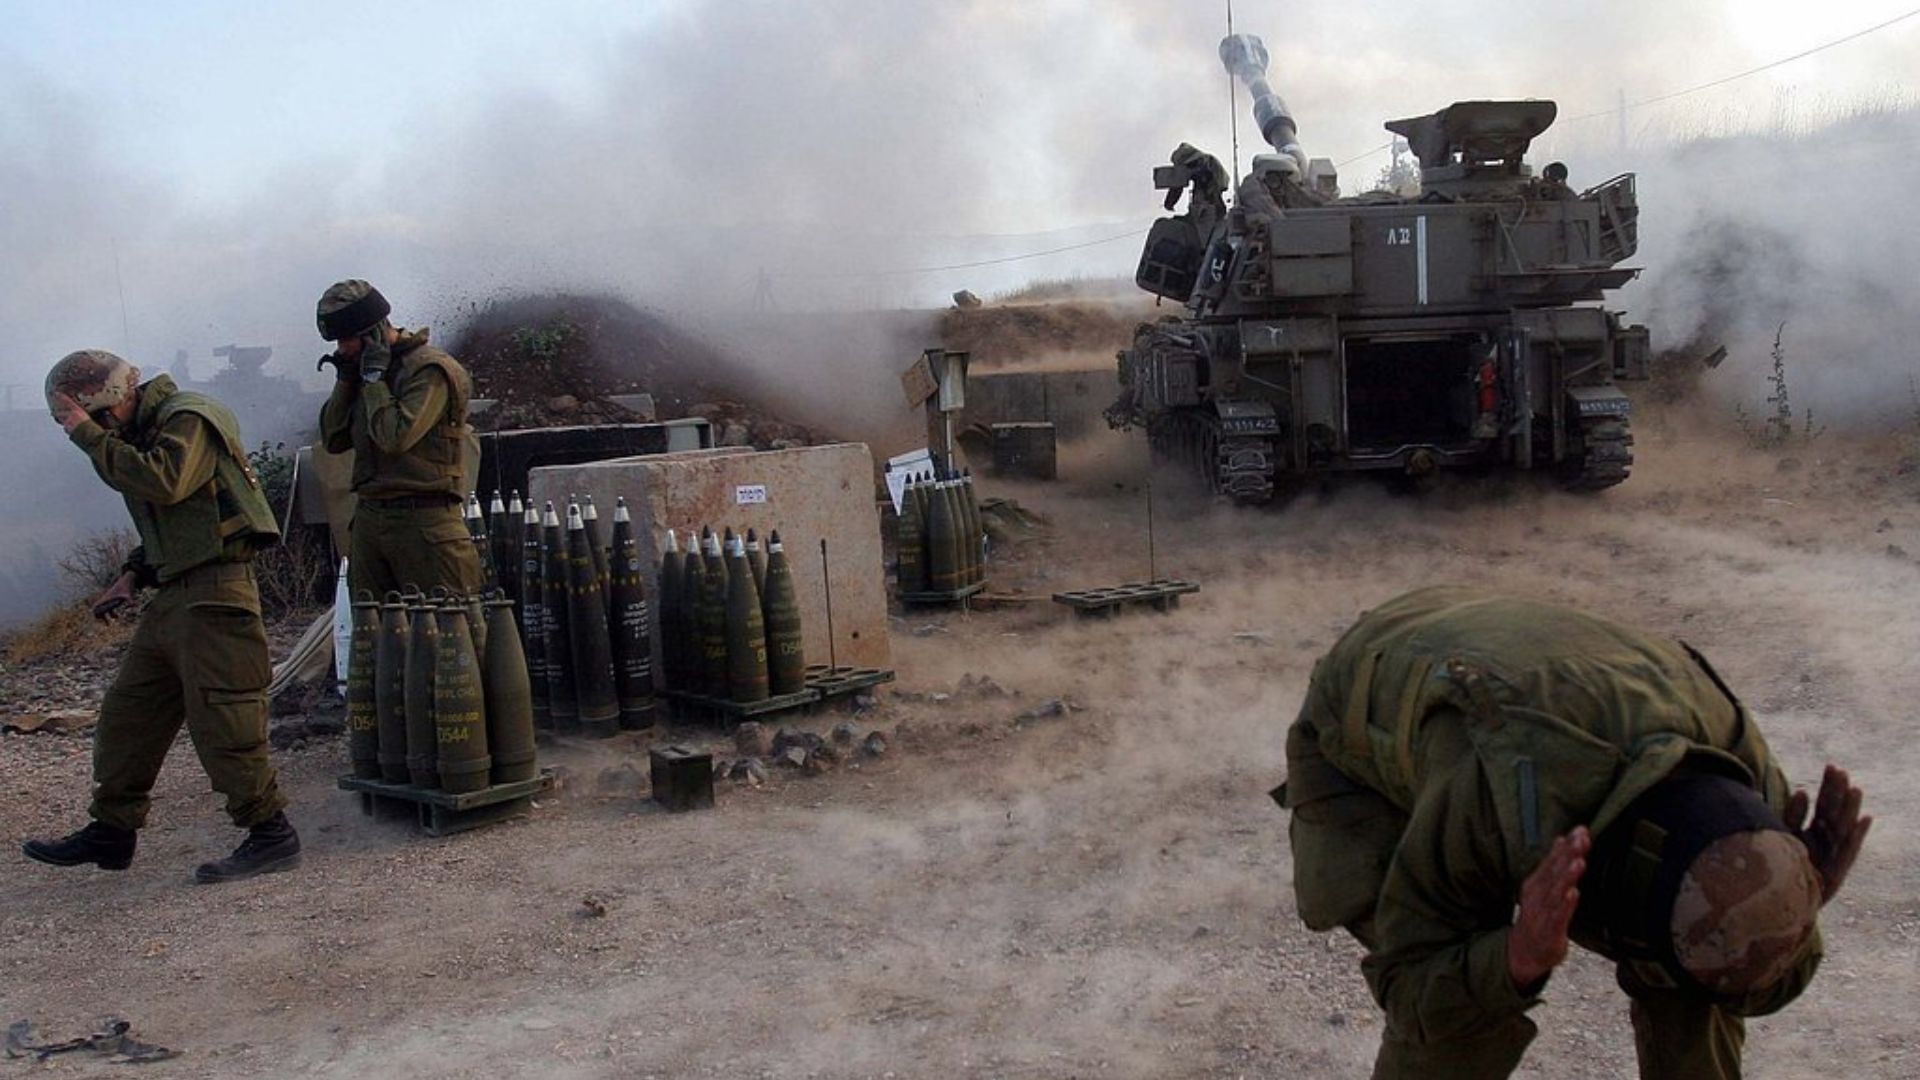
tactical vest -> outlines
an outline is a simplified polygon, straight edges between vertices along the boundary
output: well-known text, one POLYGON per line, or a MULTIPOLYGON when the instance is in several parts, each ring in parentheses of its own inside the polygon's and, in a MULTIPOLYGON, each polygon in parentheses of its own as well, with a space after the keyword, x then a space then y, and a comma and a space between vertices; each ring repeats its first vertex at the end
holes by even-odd
POLYGON ((1746 709, 1698 654, 1685 646, 1564 608, 1462 588, 1440 587, 1414 591, 1366 614, 1321 662, 1313 676, 1320 748, 1335 769, 1409 810, 1429 779, 1438 779, 1457 761, 1425 743, 1423 729, 1430 718, 1447 709, 1465 718, 1465 738, 1485 775, 1506 838, 1510 866, 1523 873, 1537 863, 1554 837, 1581 823, 1599 833, 1634 798, 1686 761, 1720 771, 1754 787, 1778 811, 1789 789, 1746 709))
POLYGON ((273 544, 279 537, 279 527, 246 455, 235 417, 224 405, 205 395, 177 390, 171 377, 163 375, 143 386, 133 443, 146 445, 176 415, 187 412, 202 419, 220 443, 213 474, 203 486, 178 503, 165 506, 128 496, 125 500, 143 546, 145 560, 162 584, 209 562, 242 560, 256 550, 273 544))
POLYGON ((369 432, 364 395, 354 406, 351 416, 351 433, 355 455, 351 483, 352 490, 361 497, 377 498, 440 493, 458 497, 468 490, 465 474, 469 453, 477 463, 478 440, 466 417, 472 388, 470 375, 452 356, 417 336, 398 341, 388 380, 396 395, 408 379, 425 367, 436 367, 446 379, 450 395, 445 411, 420 440, 406 452, 390 455, 374 445, 369 432))

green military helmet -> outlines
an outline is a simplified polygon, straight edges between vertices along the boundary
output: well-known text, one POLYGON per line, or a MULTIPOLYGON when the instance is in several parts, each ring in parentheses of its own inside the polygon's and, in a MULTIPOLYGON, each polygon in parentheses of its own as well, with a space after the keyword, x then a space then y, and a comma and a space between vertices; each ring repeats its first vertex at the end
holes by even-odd
POLYGON ((115 354, 102 350, 88 349, 70 353, 57 362, 47 375, 44 389, 49 408, 58 419, 62 410, 53 402, 55 393, 64 393, 90 414, 117 407, 132 394, 137 385, 139 372, 134 365, 115 354))
POLYGON ((316 310, 316 319, 319 332, 324 340, 337 341, 357 336, 380 325, 391 314, 391 305, 373 285, 362 279, 348 279, 330 286, 319 300, 316 310))
POLYGON ((1598 925, 1604 939, 1626 958, 1659 967, 1677 986, 1690 987, 1717 998, 1737 998, 1775 985, 1799 965, 1813 941, 1822 892, 1820 878, 1804 845, 1748 785, 1720 775, 1684 772, 1663 780, 1639 798, 1595 842, 1582 892, 1581 920, 1598 925))

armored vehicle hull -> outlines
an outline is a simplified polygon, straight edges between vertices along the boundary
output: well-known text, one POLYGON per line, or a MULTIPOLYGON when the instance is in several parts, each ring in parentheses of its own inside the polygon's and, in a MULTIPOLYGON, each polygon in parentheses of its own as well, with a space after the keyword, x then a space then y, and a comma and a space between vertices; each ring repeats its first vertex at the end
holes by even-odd
POLYGON ((1423 166, 1418 196, 1380 192, 1342 200, 1325 161, 1305 162, 1283 103, 1250 70, 1264 74, 1264 49, 1242 34, 1222 44, 1223 60, 1253 90, 1263 132, 1281 153, 1260 156, 1229 210, 1219 163, 1184 145, 1156 175, 1171 208, 1183 192, 1192 196, 1186 213, 1161 220, 1150 233, 1135 279, 1142 289, 1184 303, 1185 313, 1143 326, 1119 363, 1124 395, 1107 414, 1114 426, 1144 428, 1158 453, 1190 461, 1218 492, 1242 502, 1265 502, 1290 480, 1315 474, 1388 469, 1417 474, 1462 465, 1548 471, 1573 490, 1598 490, 1626 480, 1632 463, 1631 404, 1615 383, 1647 376, 1648 336, 1599 303, 1639 271, 1616 265, 1636 250, 1637 200, 1630 174, 1575 194, 1556 165, 1538 180, 1521 160, 1528 143, 1554 119, 1552 102, 1469 102, 1388 127, 1407 136, 1423 166))

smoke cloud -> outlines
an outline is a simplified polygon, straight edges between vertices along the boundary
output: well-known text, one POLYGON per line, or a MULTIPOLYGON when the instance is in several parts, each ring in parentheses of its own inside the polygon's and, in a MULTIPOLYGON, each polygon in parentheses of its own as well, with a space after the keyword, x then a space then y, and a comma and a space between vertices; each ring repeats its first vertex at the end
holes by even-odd
MULTIPOLYGON (((272 370, 321 384, 310 310, 321 288, 344 275, 370 277, 394 299, 399 319, 449 332, 472 307, 502 293, 563 288, 613 292, 721 333, 734 312, 757 305, 780 312, 938 306, 957 287, 990 294, 1038 278, 1127 276, 1158 201, 1148 171, 1182 140, 1230 159, 1260 151, 1242 93, 1234 110, 1216 55, 1224 11, 1166 0, 979 0, 935 6, 848 0, 804 4, 664 2, 604 39, 564 76, 502 63, 476 73, 435 68, 461 41, 396 43, 394 70, 410 70, 376 140, 354 139, 353 71, 310 101, 260 86, 254 107, 273 112, 279 143, 226 149, 241 165, 212 191, 196 179, 208 119, 135 109, 155 73, 178 67, 174 40, 105 32, 83 68, 39 52, 30 33, 0 45, 0 286, 0 383, 11 384, 10 442, 33 449, 34 471, 0 473, 8 494, 29 495, 53 475, 82 519, 113 519, 118 506, 38 412, 38 384, 50 361, 76 347, 113 347, 155 372, 184 349, 200 378, 221 366, 209 350, 228 343, 274 346, 272 370), (1057 247, 1046 258, 968 266, 1057 247)), ((1384 0, 1305 8, 1249 1, 1236 5, 1237 29, 1264 35, 1272 54, 1271 81, 1293 108, 1307 152, 1342 162, 1346 188, 1365 188, 1384 161, 1382 122, 1472 97, 1555 96, 1566 118, 1541 148, 1582 164, 1584 177, 1641 167, 1646 282, 1628 296, 1665 341, 1710 322, 1685 269, 1703 234, 1792 251, 1741 277, 1741 363, 1780 320, 1808 359, 1808 401, 1829 414, 1884 399, 1908 324, 1890 317, 1888 299, 1914 277, 1893 237, 1913 232, 1897 176, 1877 165, 1899 142, 1792 140, 1752 138, 1715 152, 1652 152, 1663 137, 1769 122, 1739 111, 1773 76, 1630 115, 1624 138, 1643 161, 1619 162, 1615 120, 1571 117, 1745 68, 1808 42, 1754 34, 1789 15, 1633 0, 1550 12, 1519 0, 1436 0, 1414 16, 1384 0), (1887 367, 1874 380, 1855 381, 1863 356, 1887 367)), ((1910 68, 1913 31, 1901 26, 1783 70, 1845 100, 1888 93, 1885 74, 1910 68)), ((262 29, 305 14, 264 8, 220 39, 256 71, 338 65, 327 36, 262 29)), ((168 33, 211 32, 210 13, 193 8, 168 33)), ((593 21, 570 11, 553 32, 584 34, 593 21)), ((798 361, 780 367, 800 387, 815 373, 798 361)), ((460 10, 462 33, 500 33, 460 10)), ((875 333, 862 349, 892 350, 893 336, 875 333)))

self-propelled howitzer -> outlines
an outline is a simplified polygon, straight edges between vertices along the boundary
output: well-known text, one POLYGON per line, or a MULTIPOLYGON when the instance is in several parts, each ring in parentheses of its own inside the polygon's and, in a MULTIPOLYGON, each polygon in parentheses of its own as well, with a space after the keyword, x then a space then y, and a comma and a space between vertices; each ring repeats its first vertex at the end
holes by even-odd
POLYGON ((1383 191, 1342 198, 1331 162, 1305 157, 1291 112, 1266 83, 1267 52, 1256 37, 1235 34, 1221 44, 1222 63, 1252 93, 1256 123, 1276 153, 1259 155, 1227 208, 1219 162, 1185 144, 1154 174, 1171 210, 1186 193, 1188 209, 1152 227, 1135 277, 1142 289, 1185 305, 1184 313, 1142 327, 1119 361, 1124 394, 1107 415, 1115 427, 1143 426, 1159 454, 1192 460, 1217 490, 1239 502, 1267 502, 1285 480, 1314 474, 1386 469, 1421 475, 1445 466, 1548 470, 1574 490, 1597 490, 1624 481, 1631 465, 1630 403, 1615 381, 1647 377, 1648 334, 1599 304, 1639 271, 1618 265, 1637 249, 1637 202, 1631 173, 1576 192, 1557 162, 1535 177, 1523 154, 1557 114, 1552 101, 1470 101, 1386 126, 1405 141, 1421 167, 1418 194, 1383 191))

